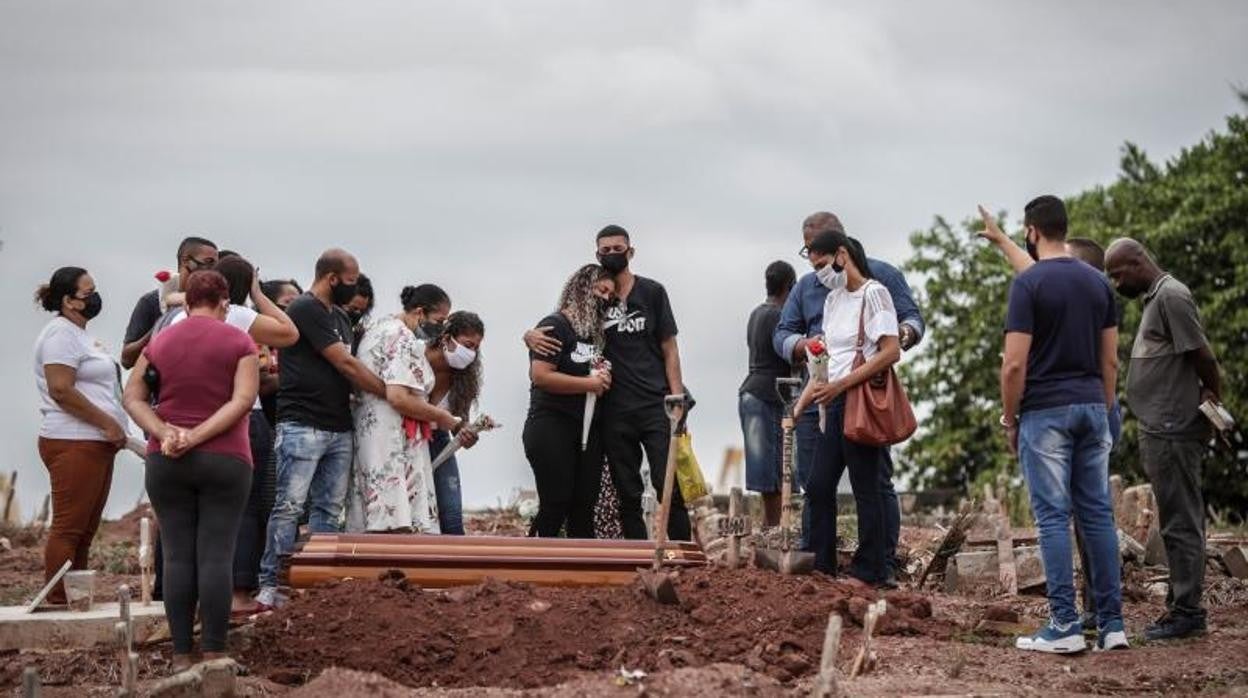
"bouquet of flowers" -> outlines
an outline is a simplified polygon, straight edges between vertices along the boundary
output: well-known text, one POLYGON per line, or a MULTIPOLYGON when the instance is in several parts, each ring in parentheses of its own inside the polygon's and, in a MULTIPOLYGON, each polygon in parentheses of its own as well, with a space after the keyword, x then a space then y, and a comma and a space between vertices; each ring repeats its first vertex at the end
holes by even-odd
MULTIPOLYGON (((474 434, 479 434, 499 428, 504 426, 486 414, 481 414, 469 424, 463 427, 461 431, 466 430, 474 434)), ((452 457, 462 446, 461 440, 455 438, 437 455, 432 464, 434 470, 452 457)))
MULTIPOLYGON (((820 337, 809 340, 806 346, 810 379, 817 384, 826 384, 828 380, 828 371, 829 357, 826 346, 820 337)), ((826 433, 826 405, 819 405, 818 409, 819 417, 819 426, 821 433, 826 433)))
MULTIPOLYGON (((591 392, 586 394, 586 398, 583 419, 582 442, 582 452, 587 449, 588 440, 595 411, 597 395, 591 392)), ((598 353, 591 361, 592 366, 590 373, 591 377, 611 372, 611 363, 598 353)))

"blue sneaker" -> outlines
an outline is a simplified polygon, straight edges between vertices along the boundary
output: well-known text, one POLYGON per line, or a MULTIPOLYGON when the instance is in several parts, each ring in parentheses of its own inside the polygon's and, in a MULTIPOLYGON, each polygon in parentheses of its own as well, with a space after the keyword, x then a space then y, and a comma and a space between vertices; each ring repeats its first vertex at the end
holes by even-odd
POLYGON ((1129 644, 1123 621, 1119 620, 1110 621, 1105 627, 1100 628, 1097 640, 1093 650, 1095 652, 1113 650, 1129 649, 1129 644))
POLYGON ((1035 634, 1016 638, 1015 647, 1020 650, 1062 654, 1083 652, 1086 648, 1086 643, 1083 635, 1081 622, 1077 621, 1062 625, 1051 619, 1049 623, 1035 634))

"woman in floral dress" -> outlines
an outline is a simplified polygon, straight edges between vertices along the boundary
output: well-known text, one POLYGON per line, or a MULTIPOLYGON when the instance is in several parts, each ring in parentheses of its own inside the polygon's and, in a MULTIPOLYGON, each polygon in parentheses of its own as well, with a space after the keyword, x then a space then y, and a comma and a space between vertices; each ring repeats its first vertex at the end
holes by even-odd
POLYGON ((435 374, 425 355, 425 345, 413 332, 423 318, 423 311, 414 303, 415 288, 408 286, 400 296, 405 310, 397 315, 381 318, 369 325, 358 348, 357 357, 386 383, 386 399, 369 394, 361 395, 354 409, 356 449, 352 484, 355 496, 349 497, 352 506, 359 510, 348 515, 368 532, 401 532, 440 533, 439 521, 429 445, 432 432, 437 429, 455 430, 461 420, 449 411, 434 405, 428 399, 435 383, 435 374))

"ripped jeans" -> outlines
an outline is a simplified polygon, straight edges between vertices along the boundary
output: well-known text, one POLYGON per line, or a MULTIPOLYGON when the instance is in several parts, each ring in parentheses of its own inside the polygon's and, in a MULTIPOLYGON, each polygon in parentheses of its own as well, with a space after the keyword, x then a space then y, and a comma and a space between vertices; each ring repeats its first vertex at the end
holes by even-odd
POLYGON ((262 589, 276 587, 282 559, 291 552, 298 534, 299 520, 306 504, 310 505, 309 531, 313 533, 335 533, 342 530, 344 508, 354 449, 352 432, 331 432, 292 422, 278 422, 275 439, 277 488, 274 506, 268 522, 264 555, 261 561, 259 582, 262 589))

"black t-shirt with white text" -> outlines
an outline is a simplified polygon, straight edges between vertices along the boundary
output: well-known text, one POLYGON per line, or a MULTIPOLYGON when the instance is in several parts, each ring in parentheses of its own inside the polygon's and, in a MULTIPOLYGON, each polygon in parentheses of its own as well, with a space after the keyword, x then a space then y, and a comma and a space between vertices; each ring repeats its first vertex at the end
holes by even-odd
POLYGON ((299 340, 292 346, 281 350, 277 418, 279 422, 294 422, 326 431, 341 432, 351 431, 353 427, 350 405, 351 383, 320 352, 335 343, 342 343, 349 353, 353 335, 349 317, 338 307, 327 307, 311 293, 306 293, 292 301, 286 312, 299 331, 299 340))
MULTIPOLYGON (((561 350, 557 355, 548 357, 530 351, 530 360, 543 361, 554 365, 559 373, 580 377, 589 376, 595 352, 593 345, 588 339, 578 337, 567 318, 559 312, 543 318, 536 327, 552 327, 550 335, 561 343, 561 350)), ((558 394, 550 393, 533 386, 530 393, 530 416, 546 413, 554 413, 582 419, 585 407, 585 394, 558 394)))
POLYGON ((634 285, 625 302, 609 308, 604 330, 606 340, 605 355, 612 365, 612 388, 606 393, 605 408, 611 412, 619 414, 652 408, 661 408, 664 396, 669 392, 661 345, 663 341, 676 335, 678 331, 666 290, 659 282, 635 275, 634 285))

